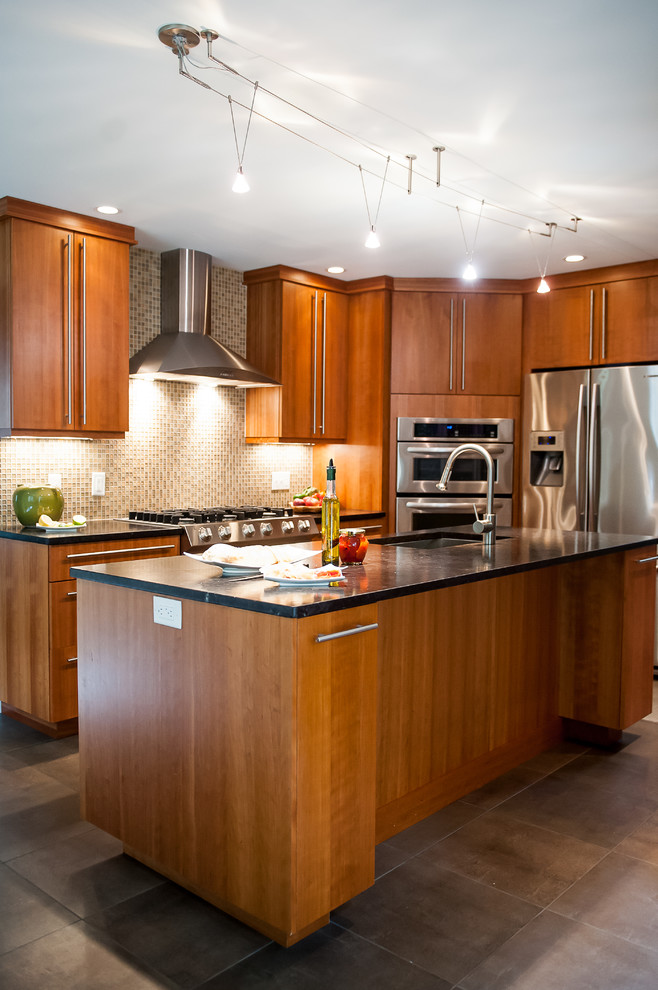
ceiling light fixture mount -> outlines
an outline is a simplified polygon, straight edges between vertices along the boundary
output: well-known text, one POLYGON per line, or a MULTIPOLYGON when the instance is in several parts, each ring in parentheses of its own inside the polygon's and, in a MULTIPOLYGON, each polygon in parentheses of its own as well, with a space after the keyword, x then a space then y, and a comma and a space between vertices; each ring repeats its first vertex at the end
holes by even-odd
POLYGON ((200 42, 200 33, 188 25, 178 24, 168 24, 161 27, 158 32, 158 37, 161 42, 172 50, 176 55, 180 56, 181 52, 185 55, 189 54, 189 50, 197 46, 200 42))

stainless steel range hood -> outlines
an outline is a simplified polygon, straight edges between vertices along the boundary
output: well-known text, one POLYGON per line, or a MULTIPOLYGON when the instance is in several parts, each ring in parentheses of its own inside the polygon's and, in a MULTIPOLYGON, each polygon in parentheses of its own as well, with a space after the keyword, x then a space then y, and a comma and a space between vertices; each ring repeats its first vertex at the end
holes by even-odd
POLYGON ((129 364, 129 376, 219 385, 246 387, 274 386, 280 384, 260 372, 242 357, 210 336, 212 259, 210 255, 187 249, 176 249, 161 254, 161 333, 133 356, 129 364))

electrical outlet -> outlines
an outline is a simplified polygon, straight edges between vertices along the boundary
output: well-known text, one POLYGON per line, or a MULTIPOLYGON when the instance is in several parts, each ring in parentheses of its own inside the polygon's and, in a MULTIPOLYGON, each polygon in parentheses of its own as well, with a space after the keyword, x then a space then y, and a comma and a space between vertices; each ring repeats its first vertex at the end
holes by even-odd
POLYGON ((182 629, 182 602, 179 600, 166 598, 157 596, 153 596, 153 611, 154 623, 163 625, 178 629, 182 629))
POLYGON ((279 490, 290 490, 290 471, 273 471, 272 476, 271 491, 279 490))
POLYGON ((62 477, 60 473, 52 472, 48 474, 48 485, 57 488, 61 488, 62 482, 62 477))
POLYGON ((92 472, 92 495, 101 496, 105 495, 105 472, 92 472))

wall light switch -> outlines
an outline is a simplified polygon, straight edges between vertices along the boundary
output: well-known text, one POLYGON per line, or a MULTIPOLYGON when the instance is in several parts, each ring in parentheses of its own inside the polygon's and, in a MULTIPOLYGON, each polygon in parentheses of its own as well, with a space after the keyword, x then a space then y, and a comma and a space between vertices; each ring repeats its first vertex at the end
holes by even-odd
POLYGON ((290 471, 273 471, 272 476, 271 491, 281 490, 290 490, 290 471))
POLYGON ((61 488, 62 482, 62 477, 60 473, 52 472, 48 474, 48 485, 54 487, 61 488))
POLYGON ((105 495, 105 472, 92 472, 92 495, 101 496, 105 495))

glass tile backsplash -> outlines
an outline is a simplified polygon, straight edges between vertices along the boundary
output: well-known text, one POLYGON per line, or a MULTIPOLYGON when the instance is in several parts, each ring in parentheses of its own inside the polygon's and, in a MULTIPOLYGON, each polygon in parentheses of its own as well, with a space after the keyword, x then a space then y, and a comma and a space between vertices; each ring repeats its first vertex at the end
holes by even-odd
MULTIPOLYGON (((0 525, 15 522, 11 506, 11 495, 18 484, 46 483, 49 473, 61 474, 65 518, 79 512, 91 519, 108 519, 127 515, 129 508, 204 506, 244 502, 284 506, 292 494, 310 482, 312 470, 311 448, 303 445, 251 445, 244 442, 245 393, 243 389, 196 386, 182 383, 130 380, 130 429, 125 439, 105 440, 48 439, 0 439, 0 525), (290 471, 291 491, 271 491, 272 471, 290 471), (106 496, 91 496, 91 472, 105 472, 106 496)), ((130 354, 140 349, 158 333, 160 324, 160 254, 132 247, 130 277, 130 354)), ((244 356, 246 339, 246 290, 238 271, 213 267, 212 335, 226 345, 244 356)))

